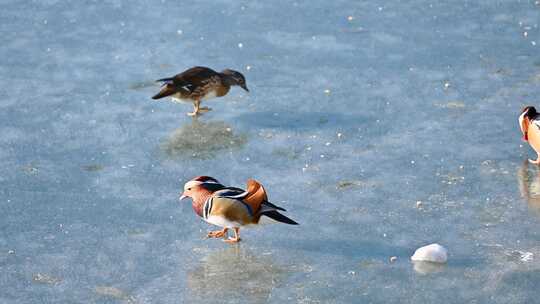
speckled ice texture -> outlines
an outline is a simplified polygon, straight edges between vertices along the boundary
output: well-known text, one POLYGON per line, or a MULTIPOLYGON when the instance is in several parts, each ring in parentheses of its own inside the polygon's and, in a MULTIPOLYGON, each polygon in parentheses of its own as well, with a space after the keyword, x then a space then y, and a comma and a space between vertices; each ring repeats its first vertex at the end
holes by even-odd
POLYGON ((524 161, 537 155, 522 141, 517 119, 524 104, 540 105, 540 5, 533 0, 373 1, 308 0, 302 1, 105 1, 3 0, 0 9, 0 303, 442 303, 536 303, 540 297, 540 170, 524 161), (301 226, 275 225, 241 231, 242 241, 238 246, 204 238, 211 227, 195 216, 188 201, 177 201, 183 183, 200 174, 217 177, 224 184, 242 186, 249 177, 263 182, 271 201, 285 208, 301 226), (193 109, 188 105, 150 99, 160 89, 152 80, 173 75, 194 65, 237 69, 245 74, 250 93, 234 87, 226 97, 202 103, 214 110, 195 121, 185 114, 193 109), (443 243, 451 255, 443 268, 421 268, 409 261, 416 248, 431 243, 443 243))

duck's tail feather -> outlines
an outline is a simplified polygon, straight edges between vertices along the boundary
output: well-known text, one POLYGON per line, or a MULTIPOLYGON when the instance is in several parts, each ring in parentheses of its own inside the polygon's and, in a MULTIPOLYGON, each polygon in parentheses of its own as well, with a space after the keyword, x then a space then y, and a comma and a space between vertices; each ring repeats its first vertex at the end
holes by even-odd
POLYGON ((284 215, 275 210, 270 210, 272 211, 266 211, 260 214, 266 216, 276 221, 287 224, 294 225, 299 225, 298 223, 284 215))
POLYGON ((270 202, 266 201, 265 201, 261 204, 266 205, 277 210, 284 211, 285 211, 287 210, 274 204, 270 202))
POLYGON ((162 88, 159 93, 153 96, 152 99, 158 99, 172 95, 176 93, 176 89, 175 91, 172 86, 168 84, 165 84, 162 88))
POLYGON ((169 82, 173 81, 174 78, 172 77, 168 78, 164 78, 156 80, 156 82, 169 82))

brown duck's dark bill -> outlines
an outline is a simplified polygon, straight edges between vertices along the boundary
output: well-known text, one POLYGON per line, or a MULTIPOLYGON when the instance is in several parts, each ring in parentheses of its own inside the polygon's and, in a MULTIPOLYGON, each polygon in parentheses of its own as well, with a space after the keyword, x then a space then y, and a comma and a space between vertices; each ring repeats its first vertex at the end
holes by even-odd
POLYGON ((240 84, 241 88, 242 88, 246 91, 249 92, 249 90, 245 84, 241 85, 240 84))

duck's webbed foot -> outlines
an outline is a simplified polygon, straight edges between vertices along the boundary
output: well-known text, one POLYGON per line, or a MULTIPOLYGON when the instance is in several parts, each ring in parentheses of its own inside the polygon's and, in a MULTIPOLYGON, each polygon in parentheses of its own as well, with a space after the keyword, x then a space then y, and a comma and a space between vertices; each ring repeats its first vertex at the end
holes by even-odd
POLYGON ((532 164, 536 165, 540 165, 540 156, 535 160, 533 160, 529 159, 528 161, 532 164))
POLYGON ((200 100, 195 100, 193 103, 194 107, 194 111, 186 114, 189 116, 195 116, 199 115, 201 111, 200 104, 200 100))
POLYGON ((212 231, 208 232, 207 237, 210 238, 218 238, 225 237, 227 234, 228 228, 223 228, 222 230, 214 231, 212 231))

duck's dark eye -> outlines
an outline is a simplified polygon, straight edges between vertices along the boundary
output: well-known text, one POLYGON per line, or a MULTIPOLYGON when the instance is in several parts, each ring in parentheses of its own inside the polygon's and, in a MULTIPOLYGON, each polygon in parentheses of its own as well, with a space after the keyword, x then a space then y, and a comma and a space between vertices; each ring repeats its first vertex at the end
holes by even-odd
POLYGON ((191 188, 186 189, 189 191, 191 191, 191 188))

